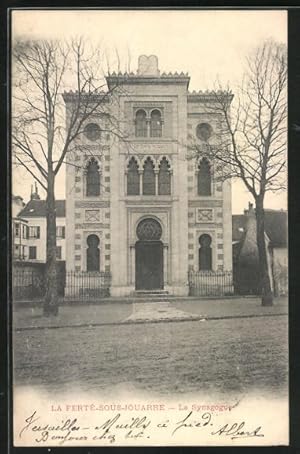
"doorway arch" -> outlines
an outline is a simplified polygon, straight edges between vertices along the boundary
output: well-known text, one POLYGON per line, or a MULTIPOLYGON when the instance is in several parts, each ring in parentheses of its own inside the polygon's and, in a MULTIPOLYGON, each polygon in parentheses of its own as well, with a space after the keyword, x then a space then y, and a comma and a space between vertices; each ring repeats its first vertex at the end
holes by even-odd
POLYGON ((158 290, 163 289, 163 244, 161 240, 162 230, 160 223, 156 220, 152 218, 146 218, 139 222, 136 232, 138 239, 135 245, 135 264, 136 273, 135 286, 136 290, 158 290))

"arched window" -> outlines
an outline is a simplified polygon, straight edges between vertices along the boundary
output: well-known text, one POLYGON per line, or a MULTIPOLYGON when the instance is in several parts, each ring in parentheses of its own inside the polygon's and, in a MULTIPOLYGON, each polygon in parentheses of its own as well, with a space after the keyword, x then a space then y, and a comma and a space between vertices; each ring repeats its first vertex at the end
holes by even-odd
POLYGON ((136 112, 135 127, 135 133, 136 137, 146 137, 147 135, 147 131, 146 112, 143 110, 141 109, 136 112))
POLYGON ((150 157, 148 157, 144 165, 143 178, 143 195, 155 195, 155 178, 154 165, 150 157))
POLYGON ((161 161, 159 168, 158 179, 158 194, 161 195, 170 195, 171 193, 171 181, 170 166, 166 158, 164 157, 161 161))
POLYGON ((93 157, 89 162, 87 167, 86 178, 86 195, 89 196, 99 196, 100 194, 100 176, 99 167, 97 162, 93 157))
POLYGON ((212 268, 212 251, 211 244, 212 240, 210 235, 206 234, 204 234, 200 236, 199 241, 200 246, 199 251, 199 270, 211 270, 212 268))
POLYGON ((135 158, 131 158, 128 165, 127 180, 127 194, 130 195, 139 195, 140 189, 140 178, 138 168, 138 164, 135 158))
POLYGON ((154 110, 151 112, 150 125, 150 136, 153 137, 161 137, 162 135, 162 125, 161 112, 158 110, 154 110))
POLYGON ((100 269, 100 251, 98 246, 99 244, 99 239, 97 235, 93 234, 92 234, 87 237, 87 271, 99 271, 100 269))
POLYGON ((211 170, 209 161, 205 158, 203 158, 200 163, 198 169, 198 195, 204 196, 208 196, 211 195, 211 170))

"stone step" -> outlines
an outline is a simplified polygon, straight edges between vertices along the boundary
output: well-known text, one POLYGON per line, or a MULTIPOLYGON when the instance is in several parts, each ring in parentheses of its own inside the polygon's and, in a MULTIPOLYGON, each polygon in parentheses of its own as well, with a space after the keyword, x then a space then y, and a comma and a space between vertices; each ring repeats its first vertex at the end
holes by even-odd
POLYGON ((147 300, 155 298, 167 298, 170 296, 168 291, 159 290, 155 291, 146 291, 142 290, 140 291, 136 291, 132 293, 132 297, 137 298, 147 299, 147 300))
POLYGON ((140 303, 141 302, 165 302, 170 301, 170 298, 166 296, 154 296, 150 297, 138 297, 132 298, 132 302, 140 303))

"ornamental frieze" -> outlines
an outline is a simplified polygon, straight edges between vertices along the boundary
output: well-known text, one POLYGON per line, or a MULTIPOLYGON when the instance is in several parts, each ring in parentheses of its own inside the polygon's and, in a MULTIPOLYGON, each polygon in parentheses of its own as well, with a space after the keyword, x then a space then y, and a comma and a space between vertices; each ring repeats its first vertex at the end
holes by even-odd
POLYGON ((78 208, 90 208, 90 209, 94 208, 98 209, 97 208, 109 207, 110 206, 110 202, 108 201, 86 201, 75 201, 75 207, 78 208))
POLYGON ((74 152, 76 152, 82 154, 85 152, 91 154, 103 155, 104 152, 110 150, 110 146, 108 145, 94 145, 82 143, 75 146, 74 147, 74 152))
POLYGON ((173 101, 168 101, 164 100, 162 101, 140 101, 126 102, 126 104, 130 104, 134 107, 133 108, 139 107, 140 108, 158 108, 163 106, 167 103, 171 103, 173 101))
POLYGON ((99 222, 100 220, 100 210, 98 209, 96 210, 85 210, 85 220, 89 222, 99 222))
POLYGON ((81 154, 85 152, 96 154, 103 154, 104 146, 99 143, 91 145, 93 144, 86 143, 82 141, 83 142, 77 143, 74 147, 74 149, 75 151, 80 153, 81 154))
POLYGON ((209 208, 218 207, 222 207, 223 203, 223 201, 222 199, 206 200, 196 199, 194 200, 189 200, 188 205, 190 207, 209 208))
POLYGON ((108 228, 111 226, 107 223, 81 223, 79 224, 75 224, 75 229, 97 229, 104 228, 108 228))
POLYGON ((138 154, 142 153, 143 154, 172 154, 173 150, 173 148, 172 143, 136 143, 132 142, 131 145, 131 154, 135 153, 138 154))
POLYGON ((214 209, 198 209, 197 212, 196 222, 213 222, 214 215, 213 210, 214 209))

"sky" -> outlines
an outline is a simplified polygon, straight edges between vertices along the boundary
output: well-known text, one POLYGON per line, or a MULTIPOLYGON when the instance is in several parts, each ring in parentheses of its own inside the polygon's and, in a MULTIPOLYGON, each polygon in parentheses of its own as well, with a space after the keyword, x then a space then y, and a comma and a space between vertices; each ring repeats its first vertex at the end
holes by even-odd
MULTIPOLYGON (((138 56, 142 54, 157 55, 161 72, 188 72, 191 78, 189 90, 201 90, 212 89, 215 81, 219 79, 225 84, 229 83, 233 90, 241 82, 245 63, 245 56, 266 39, 272 38, 280 42, 287 43, 287 12, 275 10, 241 11, 218 10, 210 11, 174 11, 132 10, 128 11, 110 10, 83 10, 78 11, 38 10, 13 11, 12 30, 13 36, 20 36, 34 39, 43 38, 66 39, 76 36, 84 36, 94 44, 102 46, 113 66, 115 59, 115 49, 120 57, 121 69, 126 70, 130 62, 130 71, 136 71, 138 56)), ((241 182, 232 182, 232 213, 241 213, 252 199, 241 182)), ((32 178, 24 172, 13 171, 13 194, 22 196, 26 203, 30 196, 30 188, 33 183, 32 178)), ((274 209, 287 209, 287 193, 282 193, 275 195, 271 193, 267 196, 265 206, 274 209)), ((65 198, 64 169, 57 178, 56 198, 65 198)))

